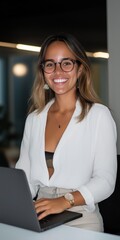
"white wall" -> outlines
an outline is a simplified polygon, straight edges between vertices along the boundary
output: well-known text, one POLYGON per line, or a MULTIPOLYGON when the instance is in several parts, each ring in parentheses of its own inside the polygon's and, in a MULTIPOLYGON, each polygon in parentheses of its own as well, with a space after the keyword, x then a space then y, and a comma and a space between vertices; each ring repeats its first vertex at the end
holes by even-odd
POLYGON ((117 146, 118 150, 118 154, 120 154, 120 0, 106 0, 107 6, 107 31, 108 51, 110 55, 108 62, 108 98, 109 106, 113 112, 114 118, 116 122, 117 126, 118 136, 117 146))

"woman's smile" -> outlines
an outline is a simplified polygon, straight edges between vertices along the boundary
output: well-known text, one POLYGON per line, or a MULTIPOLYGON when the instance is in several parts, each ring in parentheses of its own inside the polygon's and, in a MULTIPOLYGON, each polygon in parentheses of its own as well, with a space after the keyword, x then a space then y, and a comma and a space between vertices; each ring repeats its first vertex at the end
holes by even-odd
POLYGON ((55 84, 56 83, 64 83, 68 80, 67 79, 61 78, 59 79, 55 79, 53 80, 55 84))

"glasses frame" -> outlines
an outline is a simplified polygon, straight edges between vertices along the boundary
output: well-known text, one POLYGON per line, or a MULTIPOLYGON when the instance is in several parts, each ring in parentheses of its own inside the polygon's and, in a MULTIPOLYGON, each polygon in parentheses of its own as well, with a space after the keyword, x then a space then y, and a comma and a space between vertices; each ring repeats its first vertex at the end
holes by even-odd
POLYGON ((69 58, 64 58, 59 62, 55 62, 54 60, 50 59, 43 61, 40 65, 45 73, 50 74, 54 72, 55 72, 56 68, 56 64, 59 64, 62 71, 65 72, 71 72, 74 68, 75 63, 81 64, 80 63, 80 61, 78 60, 73 59, 69 58), (73 64, 73 66, 71 70, 67 71, 66 71, 62 69, 62 65, 61 65, 63 61, 65 61, 66 60, 70 60, 73 64), (46 72, 44 69, 44 64, 49 61, 54 63, 54 70, 51 72, 46 72))

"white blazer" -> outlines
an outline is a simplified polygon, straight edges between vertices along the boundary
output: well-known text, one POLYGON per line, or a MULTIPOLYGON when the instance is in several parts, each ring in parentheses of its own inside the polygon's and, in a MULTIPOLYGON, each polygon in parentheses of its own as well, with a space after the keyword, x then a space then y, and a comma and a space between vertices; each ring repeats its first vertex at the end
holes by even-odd
POLYGON ((109 109, 105 106, 101 104, 94 104, 83 121, 77 122, 76 118, 80 113, 81 109, 79 101, 76 102, 76 107, 72 117, 55 151, 53 160, 54 172, 51 178, 49 180, 49 176, 45 158, 45 129, 48 111, 54 100, 51 100, 46 106, 43 111, 38 115, 35 111, 29 114, 26 120, 22 142, 21 144, 20 155, 15 167, 22 169, 26 172, 32 195, 34 197, 39 187, 47 186, 78 190, 83 196, 87 204, 86 209, 91 211, 95 209, 95 204, 110 196, 114 190, 116 178, 117 166, 117 153, 116 146, 117 136, 116 125, 109 109))

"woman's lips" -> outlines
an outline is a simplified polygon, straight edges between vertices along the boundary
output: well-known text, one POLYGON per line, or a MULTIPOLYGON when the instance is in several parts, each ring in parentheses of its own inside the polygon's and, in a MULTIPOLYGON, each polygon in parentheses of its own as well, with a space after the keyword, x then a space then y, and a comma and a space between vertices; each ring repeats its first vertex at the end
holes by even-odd
POLYGON ((67 79, 54 79, 54 83, 63 83, 67 81, 67 79))

